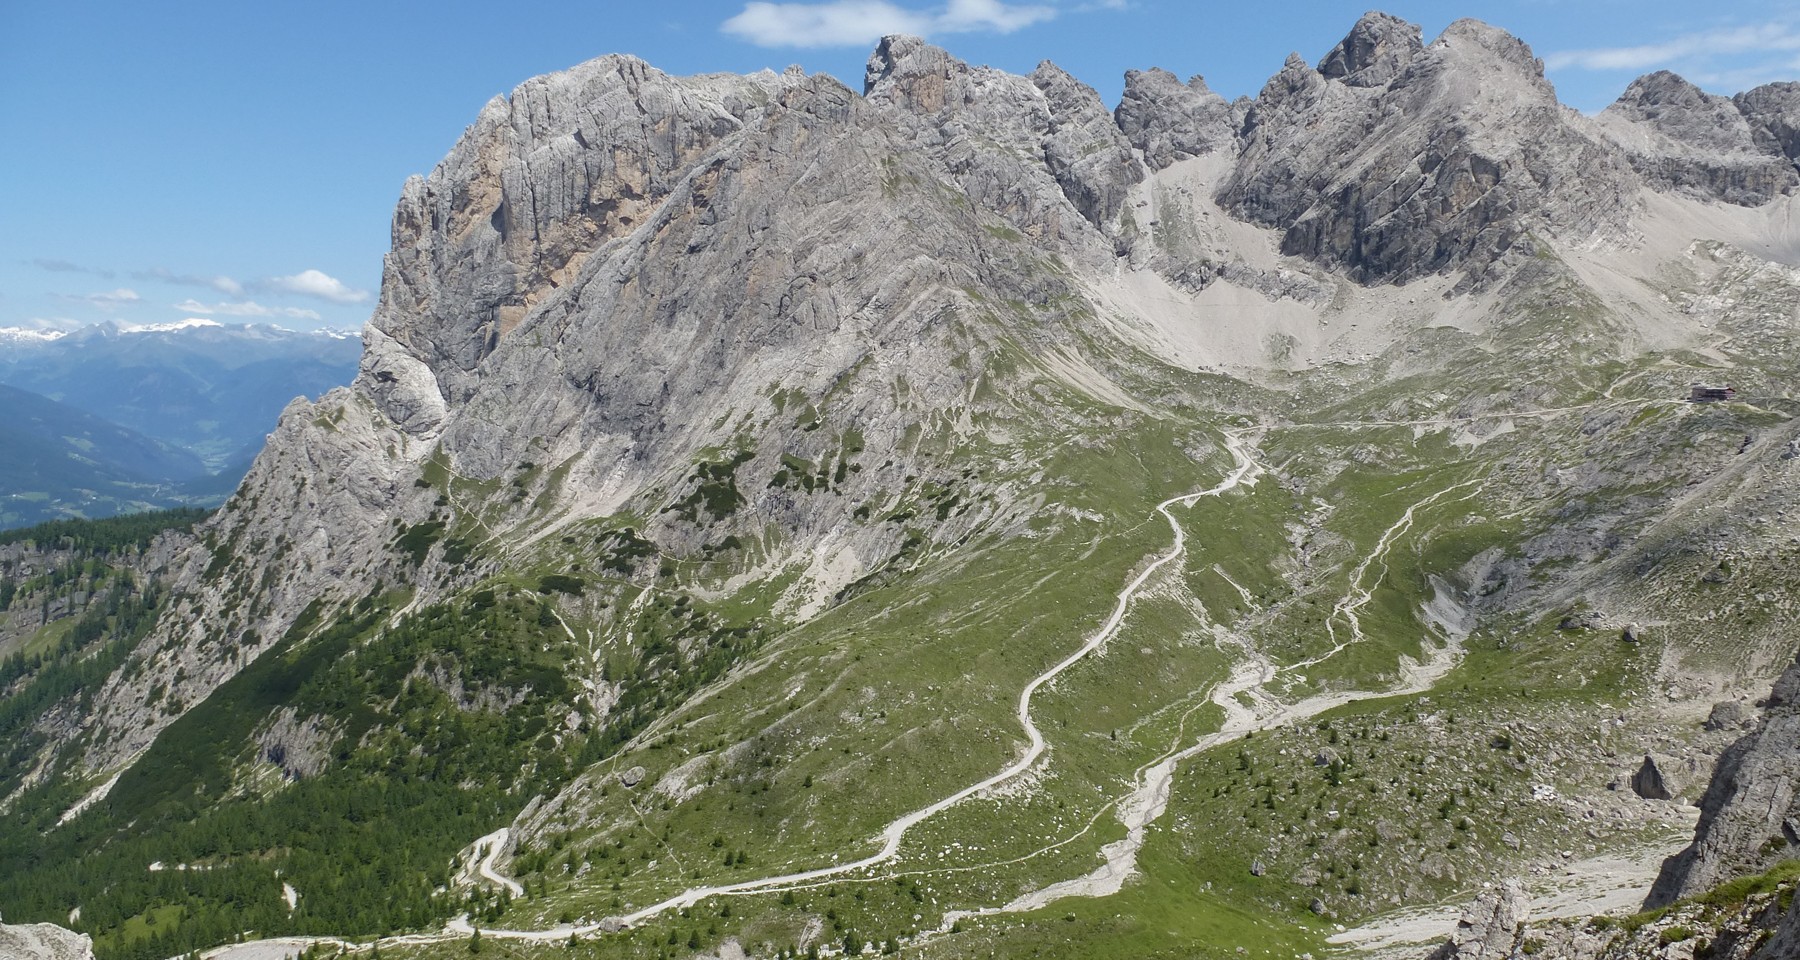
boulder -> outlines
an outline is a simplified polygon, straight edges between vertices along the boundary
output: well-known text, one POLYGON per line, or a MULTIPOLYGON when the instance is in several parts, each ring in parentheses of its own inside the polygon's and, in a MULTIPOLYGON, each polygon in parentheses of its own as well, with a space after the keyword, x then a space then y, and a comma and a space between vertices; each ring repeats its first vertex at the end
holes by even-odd
POLYGON ((1675 799, 1681 791, 1683 785, 1672 761, 1666 757, 1659 757, 1654 754, 1646 754, 1642 764, 1630 781, 1633 792, 1641 798, 1666 801, 1675 799))
POLYGON ((1704 725, 1705 730, 1714 732, 1742 727, 1751 722, 1751 713, 1742 701, 1730 700, 1717 703, 1713 706, 1704 725))

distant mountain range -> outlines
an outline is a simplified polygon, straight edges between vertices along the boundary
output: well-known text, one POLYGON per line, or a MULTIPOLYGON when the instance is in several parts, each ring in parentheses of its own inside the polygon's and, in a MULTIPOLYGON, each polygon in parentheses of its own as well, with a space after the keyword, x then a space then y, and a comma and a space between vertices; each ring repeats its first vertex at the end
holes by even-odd
POLYGON ((299 332, 263 325, 228 325, 194 319, 169 324, 133 326, 107 322, 67 332, 0 328, 0 383, 16 389, 5 392, 0 412, 9 415, 1 435, 21 453, 0 466, 0 527, 71 515, 96 516, 146 507, 215 502, 235 488, 286 404, 298 396, 315 397, 352 379, 362 350, 358 336, 335 331, 299 332))
POLYGON ((34 393, 0 385, 0 447, 8 452, 0 461, 0 526, 19 526, 70 515, 101 516, 187 502, 184 484, 210 478, 206 467, 194 454, 159 442, 104 419, 34 393))

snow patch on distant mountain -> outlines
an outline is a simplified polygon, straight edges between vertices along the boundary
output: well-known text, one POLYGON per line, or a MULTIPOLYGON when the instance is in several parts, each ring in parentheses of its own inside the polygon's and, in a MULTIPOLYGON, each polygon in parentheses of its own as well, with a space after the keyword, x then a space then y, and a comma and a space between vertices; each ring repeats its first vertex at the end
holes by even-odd
POLYGON ((156 324, 136 324, 120 325, 119 330, 123 333, 137 333, 172 332, 189 329, 206 328, 219 328, 223 325, 211 319, 199 318, 189 318, 176 322, 156 324))
POLYGON ((38 341, 47 342, 57 340, 67 335, 67 331, 52 329, 34 329, 15 327, 0 328, 0 340, 29 341, 38 341))

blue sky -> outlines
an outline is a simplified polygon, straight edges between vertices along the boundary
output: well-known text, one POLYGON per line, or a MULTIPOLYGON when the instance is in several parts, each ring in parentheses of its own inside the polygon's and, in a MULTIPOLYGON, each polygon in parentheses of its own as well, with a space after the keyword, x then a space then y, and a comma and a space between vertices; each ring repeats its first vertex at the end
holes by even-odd
MULTIPOLYGON (((872 41, 883 31, 923 32, 965 60, 1023 72, 1050 58, 1116 102, 1124 69, 1160 66, 1184 76, 1200 73, 1223 95, 1253 94, 1293 50, 1315 63, 1349 28, 1370 1, 1300 0, 1281 4, 1111 0, 849 0, 765 3, 664 0, 659 3, 415 0, 130 3, 81 0, 3 0, 0 11, 0 326, 167 323, 188 317, 346 328, 360 326, 373 306, 392 207, 407 174, 429 171, 488 99, 529 77, 610 52, 631 52, 672 73, 752 70, 796 63, 857 85, 872 41)), ((1427 41, 1456 17, 1471 16, 1508 29, 1534 46, 1566 104, 1598 111, 1639 74, 1669 67, 1719 94, 1800 75, 1800 0, 1739 0, 1715 5, 1661 0, 1396 0, 1381 8, 1422 25, 1427 41)))

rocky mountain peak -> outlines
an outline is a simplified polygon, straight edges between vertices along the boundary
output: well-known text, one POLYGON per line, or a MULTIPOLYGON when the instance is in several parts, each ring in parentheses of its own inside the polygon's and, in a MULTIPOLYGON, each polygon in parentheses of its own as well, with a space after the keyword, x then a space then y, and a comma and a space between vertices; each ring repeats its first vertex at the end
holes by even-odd
POLYGON ((802 78, 767 73, 743 77, 674 78, 631 56, 611 55, 524 82, 507 97, 494 97, 430 176, 409 181, 396 208, 380 300, 369 325, 362 375, 370 394, 393 421, 418 436, 436 429, 442 403, 454 403, 473 391, 478 365, 552 292, 572 283, 591 253, 631 233, 690 173, 694 161, 753 120, 773 91, 805 82, 802 78))
POLYGON ((1736 101, 1710 94, 1666 69, 1639 78, 1596 119, 1599 127, 1624 148, 1635 168, 1655 186, 1700 197, 1756 206, 1800 184, 1799 180, 1777 137, 1759 130, 1736 101))
POLYGON ((1526 75, 1543 81, 1544 65, 1527 44, 1504 29, 1470 18, 1462 18, 1450 24, 1433 44, 1437 47, 1451 49, 1479 49, 1498 63, 1516 68, 1526 75))
POLYGON ((1119 214, 1130 188, 1144 178, 1143 169, 1132 153, 1131 146, 1096 91, 1046 59, 1034 71, 1029 79, 1043 95, 1049 108, 1049 124, 1041 139, 1046 165, 1068 199, 1090 223, 1103 228, 1119 214))
POLYGON ((863 93, 866 98, 879 94, 898 102, 911 102, 921 112, 935 112, 947 106, 944 96, 954 76, 967 73, 970 67, 943 49, 912 35, 888 35, 880 40, 865 65, 863 93))
POLYGON ((1640 77, 1633 81, 1615 102, 1613 107, 1634 112, 1634 119, 1646 119, 1654 116, 1665 106, 1689 110, 1703 105, 1710 97, 1698 87, 1672 71, 1660 70, 1640 77))
POLYGON ((1757 152, 1748 122, 1730 99, 1709 94, 1673 72, 1664 70, 1637 78, 1605 112, 1631 121, 1644 124, 1676 141, 1699 148, 1722 152, 1739 153, 1757 152))
POLYGON ((910 131, 908 136, 974 198, 996 210, 1030 236, 1076 238, 1088 233, 1087 226, 1103 227, 1117 215, 1129 187, 1143 177, 1143 169, 1097 93, 1052 63, 1044 62, 1027 78, 986 67, 974 67, 915 37, 884 37, 870 58, 865 73, 865 99, 910 131))
POLYGON ((1374 86, 1384 84, 1397 77, 1423 48, 1419 27, 1386 13, 1370 12, 1361 17, 1350 32, 1319 64, 1318 72, 1327 79, 1336 79, 1353 86, 1374 86))
POLYGON ((1407 41, 1417 28, 1384 16, 1370 15, 1321 65, 1345 82, 1332 82, 1294 57, 1266 84, 1247 116, 1241 159, 1220 192, 1220 203, 1240 217, 1284 229, 1282 252, 1340 265, 1361 282, 1400 281, 1455 268, 1476 276, 1506 253, 1525 232, 1583 234, 1621 224, 1634 186, 1622 158, 1572 126, 1529 48, 1506 32, 1468 19, 1454 24, 1429 46, 1414 52, 1407 41))

